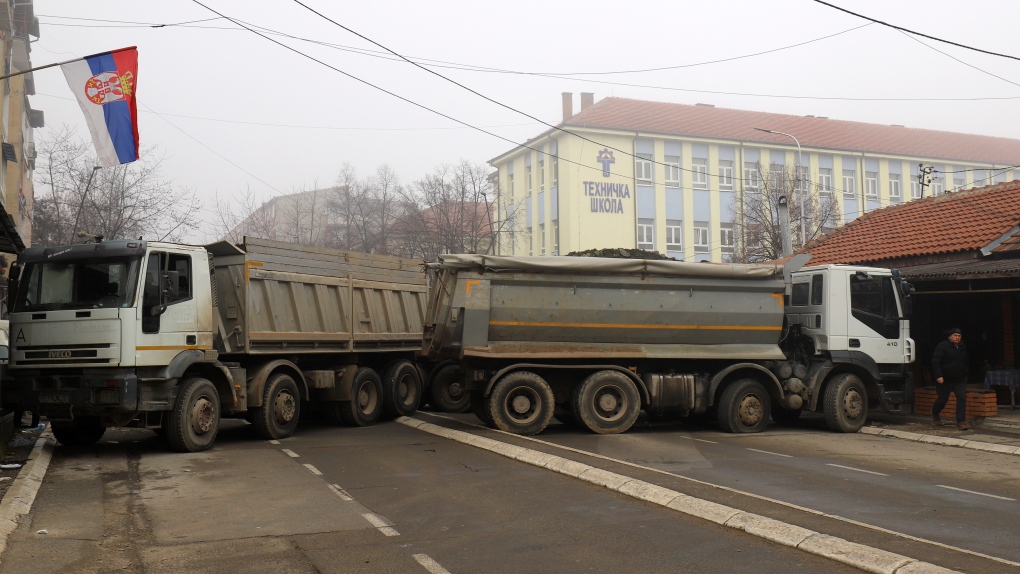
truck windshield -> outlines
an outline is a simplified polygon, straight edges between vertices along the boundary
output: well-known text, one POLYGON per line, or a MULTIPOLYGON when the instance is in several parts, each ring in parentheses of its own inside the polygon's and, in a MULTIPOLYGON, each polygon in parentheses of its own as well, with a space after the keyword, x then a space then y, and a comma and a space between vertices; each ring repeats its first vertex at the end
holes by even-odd
POLYGON ((43 262, 32 262, 27 264, 22 275, 21 285, 13 312, 50 311, 72 309, 127 307, 132 305, 136 288, 140 258, 118 258, 114 259, 88 259, 77 261, 43 262))

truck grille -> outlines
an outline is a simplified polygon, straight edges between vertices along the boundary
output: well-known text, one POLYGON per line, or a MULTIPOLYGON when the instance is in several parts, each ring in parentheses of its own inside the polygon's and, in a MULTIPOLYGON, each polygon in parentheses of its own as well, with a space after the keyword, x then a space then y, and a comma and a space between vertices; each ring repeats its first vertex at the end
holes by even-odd
POLYGON ((49 365, 92 364, 98 365, 111 363, 111 358, 99 356, 108 354, 100 351, 111 348, 112 344, 71 344, 69 345, 39 346, 20 346, 15 348, 13 356, 14 363, 19 366, 49 365))

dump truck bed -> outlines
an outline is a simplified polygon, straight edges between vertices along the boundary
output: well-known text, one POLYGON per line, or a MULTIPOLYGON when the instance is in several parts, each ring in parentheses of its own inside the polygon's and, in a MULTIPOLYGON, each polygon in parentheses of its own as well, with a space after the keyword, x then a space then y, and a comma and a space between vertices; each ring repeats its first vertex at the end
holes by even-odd
POLYGON ((420 349, 426 290, 425 275, 419 262, 399 257, 354 252, 245 237, 244 248, 232 251, 221 243, 210 247, 215 277, 213 304, 218 318, 216 346, 221 353, 267 354, 272 353, 334 353, 338 352, 413 351, 420 349))
POLYGON ((503 257, 453 254, 430 266, 436 274, 430 293, 422 351, 433 360, 464 357, 558 359, 623 358, 784 359, 778 344, 782 332, 784 282, 782 265, 741 265, 619 259, 552 257, 503 257))

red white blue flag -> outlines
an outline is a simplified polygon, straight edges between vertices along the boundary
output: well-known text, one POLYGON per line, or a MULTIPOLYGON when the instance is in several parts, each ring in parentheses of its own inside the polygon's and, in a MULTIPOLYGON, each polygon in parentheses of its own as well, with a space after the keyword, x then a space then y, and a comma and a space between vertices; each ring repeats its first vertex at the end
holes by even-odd
POLYGON ((130 47, 85 57, 61 66, 67 81, 85 115, 100 162, 103 167, 110 167, 138 160, 139 143, 136 100, 137 82, 137 51, 135 47, 130 47))

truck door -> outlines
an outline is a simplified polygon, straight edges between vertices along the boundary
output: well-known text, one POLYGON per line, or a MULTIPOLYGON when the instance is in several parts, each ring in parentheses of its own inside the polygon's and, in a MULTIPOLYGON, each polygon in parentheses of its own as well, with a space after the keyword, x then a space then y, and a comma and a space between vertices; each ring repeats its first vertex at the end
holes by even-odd
POLYGON ((139 310, 136 360, 138 365, 165 365, 182 350, 197 348, 198 326, 197 306, 193 293, 194 287, 192 257, 186 253, 152 252, 147 259, 143 277, 142 298, 139 310), (171 289, 166 280, 176 280, 176 289, 171 289), (166 304, 165 311, 158 313, 160 304, 166 304))
POLYGON ((903 364, 903 350, 900 346, 901 325, 899 311, 891 277, 872 276, 862 271, 849 276, 850 306, 847 324, 848 347, 850 351, 859 351, 869 355, 877 364, 903 364))

